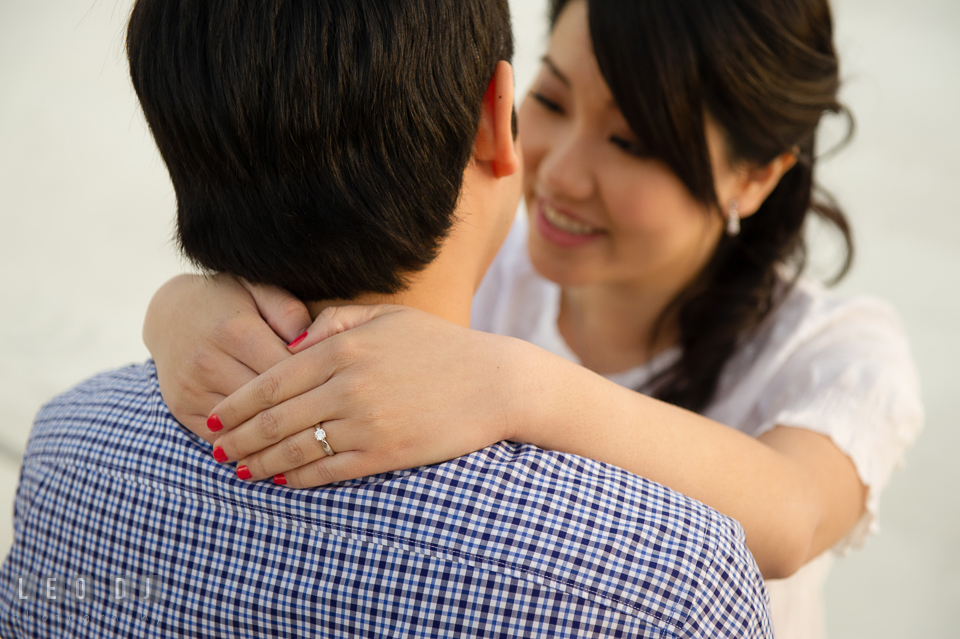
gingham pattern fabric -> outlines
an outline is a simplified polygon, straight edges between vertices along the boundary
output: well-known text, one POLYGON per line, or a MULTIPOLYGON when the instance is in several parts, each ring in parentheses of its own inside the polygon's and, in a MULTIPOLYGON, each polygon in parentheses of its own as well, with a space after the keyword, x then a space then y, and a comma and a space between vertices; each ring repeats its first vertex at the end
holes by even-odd
POLYGON ((152 362, 97 376, 51 402, 40 412, 28 445, 15 504, 15 546, 0 570, 0 637, 454 637, 771 637, 766 591, 739 524, 699 503, 609 465, 505 442, 444 464, 367 478, 324 489, 300 490, 238 480, 232 466, 215 463, 208 445, 178 425, 161 399, 152 362), (85 601, 45 600, 46 591, 22 601, 21 576, 74 582, 85 575, 85 601), (112 598, 116 576, 158 576, 164 598, 152 603, 112 598))

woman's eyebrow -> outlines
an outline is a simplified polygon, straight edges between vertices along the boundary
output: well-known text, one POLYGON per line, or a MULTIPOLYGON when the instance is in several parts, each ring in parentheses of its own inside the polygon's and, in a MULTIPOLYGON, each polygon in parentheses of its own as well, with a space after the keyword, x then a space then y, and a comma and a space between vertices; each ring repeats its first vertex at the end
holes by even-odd
POLYGON ((567 87, 571 87, 571 83, 568 77, 562 72, 559 69, 553 61, 546 54, 540 59, 560 81, 562 83, 567 87))

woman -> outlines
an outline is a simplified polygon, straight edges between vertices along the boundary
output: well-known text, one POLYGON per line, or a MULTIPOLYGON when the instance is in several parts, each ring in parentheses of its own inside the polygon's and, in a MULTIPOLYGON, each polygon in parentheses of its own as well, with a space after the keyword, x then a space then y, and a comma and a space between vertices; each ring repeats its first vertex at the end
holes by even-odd
MULTIPOLYGON (((398 307, 345 308, 329 312, 290 345, 295 355, 218 405, 218 400, 283 358, 248 300, 230 287, 177 279, 155 297, 145 330, 172 411, 197 433, 206 429, 194 415, 209 415, 221 456, 251 469, 253 481, 278 474, 277 481, 300 487, 448 459, 506 438, 610 462, 690 495, 742 522, 752 552, 767 579, 790 578, 771 587, 778 635, 814 637, 821 631, 819 594, 830 560, 826 549, 856 547, 875 526, 879 492, 921 424, 918 384, 902 330, 889 307, 871 300, 838 300, 799 276, 804 260, 803 225, 808 215, 817 215, 840 230, 847 243, 846 271, 852 250, 846 220, 832 202, 814 199, 815 136, 822 115, 845 111, 835 98, 840 81, 827 0, 736 0, 668 1, 556 0, 551 8, 552 34, 541 72, 519 113, 529 225, 520 219, 476 296, 473 328, 515 337, 478 354, 476 334, 398 307), (335 456, 299 445, 321 421, 335 456), (459 432, 437 432, 430 425, 462 423, 459 432)), ((261 312, 288 341, 305 320, 277 312, 291 303, 280 292, 252 288, 261 312)))

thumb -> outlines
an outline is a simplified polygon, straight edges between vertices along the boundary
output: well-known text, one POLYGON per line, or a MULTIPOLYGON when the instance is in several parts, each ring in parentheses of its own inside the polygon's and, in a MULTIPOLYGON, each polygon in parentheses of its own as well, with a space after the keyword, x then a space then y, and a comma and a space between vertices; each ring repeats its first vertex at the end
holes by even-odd
POLYGON ((358 327, 380 317, 401 311, 405 307, 397 305, 355 305, 351 306, 333 306, 325 308, 306 332, 306 336, 288 348, 293 353, 297 353, 338 334, 358 327))

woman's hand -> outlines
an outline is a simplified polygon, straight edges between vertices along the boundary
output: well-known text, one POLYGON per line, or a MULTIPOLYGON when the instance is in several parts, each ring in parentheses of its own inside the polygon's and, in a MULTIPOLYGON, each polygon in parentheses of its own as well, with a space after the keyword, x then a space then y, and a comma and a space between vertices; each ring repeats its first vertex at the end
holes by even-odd
POLYGON ((143 338, 155 361, 162 395, 173 415, 190 430, 207 441, 213 441, 216 434, 207 428, 207 416, 216 404, 258 375, 289 356, 286 343, 296 338, 311 321, 306 306, 285 292, 274 288, 250 285, 226 274, 209 277, 182 275, 167 282, 153 297, 144 324, 143 338))
POLYGON ((525 342, 473 331, 417 310, 400 306, 329 307, 320 316, 294 354, 220 403, 213 411, 224 429, 215 442, 220 459, 237 460, 239 477, 256 480, 274 477, 277 483, 303 488, 449 460, 508 438, 512 422, 519 417, 518 376, 525 342), (315 425, 321 423, 335 455, 329 457, 315 438, 315 425))

